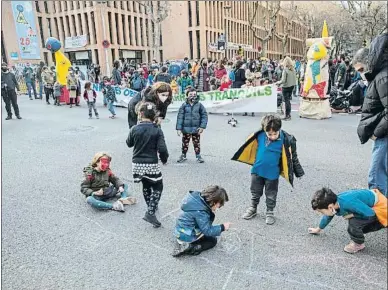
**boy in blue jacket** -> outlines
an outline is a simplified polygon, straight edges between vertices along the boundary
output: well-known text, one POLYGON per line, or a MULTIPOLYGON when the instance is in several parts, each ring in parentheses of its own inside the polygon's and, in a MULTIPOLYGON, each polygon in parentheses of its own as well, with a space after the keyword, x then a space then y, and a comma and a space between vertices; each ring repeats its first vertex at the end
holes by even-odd
POLYGON ((348 190, 337 195, 331 190, 327 188, 322 188, 315 193, 311 202, 313 209, 324 215, 323 216, 317 228, 308 228, 309 234, 319 234, 331 221, 335 215, 344 217, 349 220, 348 228, 348 232, 352 241, 344 247, 345 252, 353 254, 365 248, 364 241, 365 239, 364 234, 370 232, 377 231, 384 227, 387 227, 387 199, 382 193, 377 190, 362 189, 348 190))
POLYGON ((204 161, 200 154, 200 136, 206 128, 208 120, 207 112, 205 108, 199 101, 199 97, 196 90, 193 88, 191 88, 186 91, 187 98, 185 103, 183 103, 179 110, 177 117, 177 121, 176 128, 178 136, 182 136, 182 154, 177 162, 181 163, 187 160, 186 156, 188 149, 189 144, 191 138, 193 142, 194 149, 198 163, 203 163, 204 161))
POLYGON ((228 230, 230 226, 230 221, 220 225, 212 225, 215 218, 214 212, 219 208, 221 208, 229 199, 227 194, 224 188, 217 186, 209 186, 201 192, 195 191, 190 191, 184 199, 181 207, 182 212, 178 218, 176 224, 174 235, 176 239, 175 247, 172 256, 177 257, 187 254, 188 255, 197 255, 204 251, 211 249, 217 244, 216 236, 220 236, 223 231, 228 230))

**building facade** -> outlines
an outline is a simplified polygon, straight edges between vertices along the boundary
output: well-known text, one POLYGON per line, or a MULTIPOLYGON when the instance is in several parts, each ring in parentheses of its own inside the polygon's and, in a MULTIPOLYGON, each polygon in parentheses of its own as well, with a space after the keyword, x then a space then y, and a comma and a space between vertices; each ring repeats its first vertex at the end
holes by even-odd
MULTIPOLYGON (((154 57, 153 39, 155 28, 151 18, 144 6, 135 1, 19 1, 29 2, 34 14, 36 26, 36 39, 40 48, 40 59, 29 60, 21 57, 19 38, 16 32, 16 24, 11 1, 2 1, 2 58, 10 64, 30 62, 37 63, 42 60, 51 66, 55 61, 54 55, 44 47, 45 40, 51 36, 59 39, 62 43, 62 49, 74 65, 85 68, 92 63, 100 64, 103 73, 111 71, 114 60, 118 59, 139 62, 150 62, 154 57)), ((169 1, 169 15, 161 24, 161 33, 158 48, 159 61, 185 58, 198 59, 209 57, 213 59, 232 58, 236 53, 239 46, 244 47, 244 56, 254 58, 259 56, 260 40, 253 38, 253 33, 249 28, 249 11, 252 11, 254 3, 250 1, 169 1), (218 39, 223 33, 226 37, 228 45, 226 52, 219 52, 215 46, 218 39)), ((299 23, 294 22, 286 54, 295 57, 303 57, 307 28, 299 23)), ((282 51, 282 43, 275 37, 268 43, 267 56, 276 59, 280 58, 282 51)), ((260 36, 265 36, 263 17, 266 10, 263 5, 257 15, 254 26, 260 36)), ((285 12, 281 10, 278 20, 277 31, 280 35, 284 32, 282 17, 288 17, 285 12)), ((159 1, 152 1, 153 7, 157 7, 159 1)))

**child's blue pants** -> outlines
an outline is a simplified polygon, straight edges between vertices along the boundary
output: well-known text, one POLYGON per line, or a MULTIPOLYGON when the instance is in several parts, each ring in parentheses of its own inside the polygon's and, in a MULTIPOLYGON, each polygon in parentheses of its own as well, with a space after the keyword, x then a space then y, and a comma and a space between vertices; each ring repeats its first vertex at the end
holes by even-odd
MULTIPOLYGON (((86 200, 88 204, 97 209, 112 209, 112 204, 104 201, 116 196, 118 192, 118 189, 114 188, 115 187, 111 186, 104 191, 104 195, 100 196, 88 196, 86 200)), ((122 199, 128 197, 128 185, 124 183, 124 191, 120 194, 122 199)))

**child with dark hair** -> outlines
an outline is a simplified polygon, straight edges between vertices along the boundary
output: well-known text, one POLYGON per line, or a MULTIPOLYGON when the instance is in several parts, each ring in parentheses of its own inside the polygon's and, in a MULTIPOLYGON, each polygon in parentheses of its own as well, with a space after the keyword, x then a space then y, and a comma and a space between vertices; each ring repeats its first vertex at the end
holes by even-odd
POLYGON ((88 204, 97 209, 112 210, 124 212, 124 204, 129 205, 136 203, 136 199, 133 197, 128 197, 128 185, 124 184, 118 177, 114 175, 110 168, 110 164, 112 159, 111 156, 104 152, 100 152, 95 154, 91 163, 83 169, 84 175, 84 179, 81 185, 81 191, 87 198, 86 200, 88 204), (107 200, 116 197, 119 193, 121 198, 112 204, 105 201, 107 200))
POLYGON ((282 176, 293 186, 294 175, 299 178, 303 176, 304 172, 297 155, 296 142, 296 138, 281 129, 282 123, 281 119, 275 115, 268 115, 263 118, 261 123, 262 129, 251 135, 241 148, 236 152, 232 158, 233 160, 252 165, 251 174, 251 192, 252 194, 251 205, 244 214, 242 218, 249 220, 257 215, 257 207, 265 189, 267 212, 266 210, 266 224, 271 225, 275 223, 274 210, 276 204, 279 180, 279 176, 282 176))
POLYGON ((100 89, 103 94, 103 103, 105 107, 107 107, 106 90, 104 89, 105 87, 105 83, 109 81, 109 77, 105 76, 102 79, 101 83, 100 81, 100 89))
POLYGON ((191 88, 186 91, 186 102, 182 104, 179 110, 177 117, 177 123, 176 128, 178 136, 182 136, 182 154, 177 162, 179 163, 183 162, 187 160, 186 156, 188 149, 189 144, 191 138, 193 142, 194 149, 198 163, 203 163, 204 161, 200 154, 200 136, 206 128, 208 119, 206 110, 204 106, 200 103, 198 98, 197 91, 193 88, 191 88))
POLYGON ((178 257, 182 255, 197 255, 204 251, 211 249, 217 244, 217 236, 220 236, 223 231, 228 230, 230 226, 230 221, 220 225, 213 225, 216 210, 222 207, 229 199, 227 194, 224 188, 217 186, 209 186, 201 192, 195 191, 190 191, 183 200, 181 208, 182 212, 178 218, 176 224, 174 235, 176 239, 174 250, 172 254, 174 257, 178 257))
POLYGON ((133 177, 135 183, 142 182, 143 188, 143 194, 148 208, 143 219, 151 224, 155 227, 160 227, 161 223, 156 218, 155 213, 156 213, 163 189, 163 182, 162 175, 158 161, 158 152, 160 159, 165 166, 169 156, 162 129, 158 125, 154 123, 156 116, 156 110, 154 104, 148 102, 144 102, 139 105, 138 114, 139 112, 140 122, 131 128, 126 142, 129 148, 133 147, 132 164, 133 177))
POLYGON ((88 105, 89 111, 89 119, 92 119, 92 108, 94 111, 95 116, 98 120, 99 119, 99 115, 96 106, 96 100, 97 94, 95 90, 91 88, 93 87, 92 86, 91 82, 86 82, 84 88, 85 89, 84 92, 83 96, 88 105))
POLYGON ((342 192, 337 195, 328 188, 323 188, 315 192, 311 202, 313 210, 317 211, 323 215, 318 228, 308 228, 309 234, 319 234, 331 221, 335 215, 343 217, 348 220, 348 232, 352 241, 344 247, 344 251, 352 254, 365 249, 364 241, 365 239, 364 234, 380 230, 382 228, 387 227, 387 198, 378 190, 358 189, 342 192))
POLYGON ((115 108, 114 107, 114 103, 117 102, 115 90, 112 85, 110 81, 108 80, 109 81, 105 81, 103 90, 103 94, 104 94, 106 98, 107 104, 108 109, 112 115, 108 118, 114 119, 116 116, 115 108))

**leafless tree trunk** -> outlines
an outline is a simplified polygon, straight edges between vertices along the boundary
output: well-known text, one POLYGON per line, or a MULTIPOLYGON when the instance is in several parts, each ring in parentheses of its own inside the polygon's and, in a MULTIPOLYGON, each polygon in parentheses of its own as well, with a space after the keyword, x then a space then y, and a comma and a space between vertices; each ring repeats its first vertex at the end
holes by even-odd
POLYGON ((153 1, 135 1, 145 8, 146 13, 150 18, 154 26, 154 31, 152 31, 152 42, 153 54, 155 59, 160 60, 160 46, 161 48, 160 40, 162 31, 161 30, 161 25, 163 21, 167 18, 171 10, 169 1, 157 1, 157 7, 154 8, 153 1))
MULTIPOLYGON (((261 1, 254 2, 254 7, 252 12, 249 18, 249 28, 253 33, 253 37, 260 40, 262 44, 262 50, 261 55, 266 57, 268 48, 268 42, 272 39, 276 32, 276 27, 278 14, 280 10, 280 1, 265 1, 266 5, 266 10, 264 14, 263 19, 264 24, 263 24, 266 34, 263 38, 258 33, 258 28, 255 27, 255 22, 258 12, 259 8, 263 6, 261 1)), ((262 17, 261 15, 258 17, 262 17)))
POLYGON ((289 43, 290 35, 292 32, 292 26, 293 22, 297 16, 297 7, 294 3, 292 0, 289 9, 286 9, 290 12, 288 16, 283 18, 283 26, 285 30, 283 35, 281 36, 277 33, 275 34, 277 38, 281 40, 282 44, 282 57, 285 57, 288 53, 287 48, 289 43))

